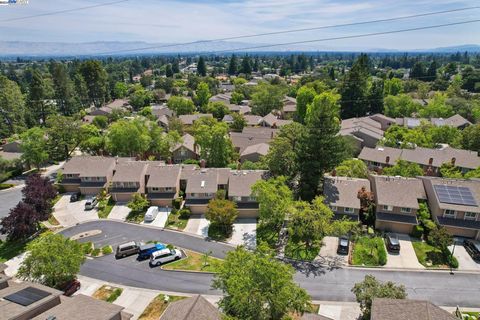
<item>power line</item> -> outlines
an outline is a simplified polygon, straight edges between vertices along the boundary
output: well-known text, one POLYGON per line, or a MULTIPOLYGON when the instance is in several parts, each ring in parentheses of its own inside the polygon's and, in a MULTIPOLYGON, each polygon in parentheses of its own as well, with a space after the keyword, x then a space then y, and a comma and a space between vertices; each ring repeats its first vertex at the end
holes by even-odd
POLYGON ((67 9, 56 11, 33 15, 20 17, 1 20, 0 19, 0 23, 7 22, 17 21, 30 19, 40 17, 56 15, 60 14, 73 12, 90 9, 100 7, 108 6, 126 2, 132 0, 118 0, 120 1, 116 1, 104 3, 77 8, 67 9))
POLYGON ((233 40, 266 36, 284 34, 301 32, 318 30, 335 28, 353 26, 387 22, 409 19, 428 16, 464 11, 471 10, 480 9, 480 6, 474 6, 472 7, 468 7, 432 12, 403 16, 381 19, 341 24, 330 25, 307 28, 294 29, 272 32, 228 37, 213 39, 203 40, 181 43, 164 45, 152 46, 138 48, 119 50, 108 52, 99 53, 98 55, 106 55, 120 53, 132 52, 153 49, 167 48, 211 42, 233 40))

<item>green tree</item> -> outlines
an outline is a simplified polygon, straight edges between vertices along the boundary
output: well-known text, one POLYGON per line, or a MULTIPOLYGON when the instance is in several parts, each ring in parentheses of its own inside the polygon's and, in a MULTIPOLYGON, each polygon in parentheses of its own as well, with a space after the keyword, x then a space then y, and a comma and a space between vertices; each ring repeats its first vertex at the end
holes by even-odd
POLYGON ((243 59, 242 61, 240 73, 242 73, 246 75, 250 75, 252 71, 251 61, 249 56, 247 54, 243 59))
POLYGON ((100 116, 95 116, 92 122, 93 125, 100 129, 106 129, 108 126, 108 119, 106 116, 98 115, 100 116))
POLYGON ((207 73, 207 69, 204 57, 202 56, 200 56, 200 57, 197 64, 197 72, 200 76, 205 77, 207 73))
POLYGON ((54 98, 55 98, 58 110, 65 116, 69 116, 79 111, 82 105, 79 100, 74 84, 69 75, 67 69, 63 63, 53 62, 52 67, 51 65, 54 93, 54 98))
POLYGON ((254 320, 281 319, 291 312, 302 313, 310 309, 310 299, 307 293, 294 282, 293 277, 295 272, 292 267, 277 260, 272 253, 261 248, 254 252, 250 252, 241 246, 235 250, 227 253, 225 261, 220 268, 213 282, 213 288, 222 290, 224 295, 218 304, 227 315, 237 319, 254 320))
POLYGON ((87 91, 89 102, 94 104, 94 106, 98 108, 102 106, 106 100, 107 94, 107 81, 108 77, 107 73, 99 61, 95 60, 88 60, 83 62, 80 66, 80 72, 85 82, 87 87, 87 91))
POLYGON ((82 137, 79 147, 81 151, 93 155, 103 155, 106 148, 105 144, 106 142, 106 138, 100 130, 94 125, 89 124, 87 125, 83 125, 80 129, 80 133, 82 137))
POLYGON ((338 134, 340 130, 339 109, 338 101, 340 97, 336 94, 331 92, 325 92, 316 96, 314 100, 307 110, 306 121, 307 134, 300 140, 300 148, 298 154, 300 173, 300 195, 303 200, 311 200, 314 198, 318 188, 320 178, 326 172, 331 170, 340 162, 345 158, 345 142, 338 134))
POLYGON ((296 117, 297 119, 300 123, 304 123, 308 105, 312 103, 316 94, 315 90, 312 88, 308 88, 310 87, 303 86, 298 90, 296 99, 297 99, 296 117))
POLYGON ((447 98, 446 94, 440 93, 436 93, 434 96, 425 107, 419 110, 420 117, 429 118, 433 117, 438 118, 447 118, 454 115, 454 111, 450 105, 446 104, 446 100, 447 98))
POLYGON ((171 64, 167 64, 165 68, 165 74, 167 78, 169 78, 173 77, 174 73, 172 67, 172 65, 171 64))
POLYGON ((463 175, 461 169, 455 166, 451 163, 447 163, 449 162, 442 164, 439 170, 442 177, 447 178, 463 178, 463 175))
POLYGON ((217 120, 221 121, 225 115, 229 114, 230 112, 228 108, 223 102, 219 101, 215 101, 213 102, 209 102, 207 107, 206 110, 207 112, 212 114, 217 120))
POLYGON ((351 69, 345 77, 340 89, 340 93, 342 98, 341 109, 341 114, 342 118, 360 117, 365 115, 369 112, 368 89, 368 84, 370 72, 369 71, 369 66, 370 62, 368 56, 365 54, 361 54, 354 63, 351 69))
POLYGON ((33 123, 37 124, 45 124, 47 117, 54 111, 49 106, 47 102, 47 86, 41 73, 39 70, 35 69, 32 75, 32 79, 30 83, 28 101, 30 106, 33 110, 32 111, 33 123))
POLYGON ((428 134, 431 138, 431 140, 434 145, 443 144, 448 144, 452 147, 458 147, 461 145, 460 141, 462 136, 462 132, 458 129, 454 127, 446 125, 441 126, 432 126, 428 128, 428 134))
POLYGON ((131 212, 138 213, 145 211, 149 207, 149 202, 147 198, 138 193, 135 193, 132 198, 127 204, 127 207, 133 211, 131 212))
POLYGON ((473 151, 478 152, 480 152, 480 124, 476 124, 469 126, 463 130, 461 140, 461 145, 464 149, 473 151))
POLYGON ((127 96, 128 92, 128 86, 126 83, 122 82, 116 82, 113 90, 114 98, 119 99, 125 98, 127 96))
POLYGON ((205 82, 200 82, 197 87, 196 94, 196 102, 200 109, 200 110, 205 111, 210 99, 211 95, 208 84, 205 82))
POLYGON ((412 79, 425 80, 424 78, 426 74, 426 72, 424 64, 421 62, 416 62, 412 68, 410 72, 410 78, 412 79))
POLYGON ((225 234, 230 233, 232 228, 233 223, 238 216, 238 212, 236 203, 232 201, 223 199, 213 199, 208 202, 205 218, 210 221, 214 225, 219 226, 225 234))
POLYGON ((418 176, 423 176, 424 174, 423 170, 418 164, 409 162, 405 160, 399 159, 394 166, 384 168, 382 173, 385 175, 390 176, 415 177, 418 176))
POLYGON ((17 83, 16 83, 1 75, 0 76, 0 133, 1 137, 6 137, 12 135, 12 134, 21 132, 25 126, 25 103, 24 98, 17 83))
POLYGON ((230 161, 233 151, 233 147, 230 139, 228 135, 228 125, 222 122, 218 122, 214 119, 212 119, 216 122, 210 123, 211 119, 207 118, 204 123, 197 121, 194 134, 196 142, 200 148, 202 157, 207 161, 208 166, 213 167, 225 167, 230 161))
POLYGON ((235 55, 232 55, 228 66, 228 74, 231 75, 236 75, 237 73, 238 66, 237 59, 235 55))
POLYGON ((274 110, 281 110, 283 105, 283 100, 285 92, 284 88, 278 85, 273 85, 265 83, 260 83, 256 88, 252 96, 252 113, 262 116, 264 116, 268 114, 274 110))
POLYGON ((129 102, 132 107, 136 110, 140 110, 144 107, 149 106, 153 98, 150 92, 146 90, 142 87, 136 87, 134 92, 130 95, 129 102))
POLYGON ((289 210, 293 197, 291 189, 286 185, 286 181, 285 177, 278 177, 276 178, 272 178, 268 180, 261 180, 256 182, 252 187, 252 192, 259 204, 259 218, 261 224, 277 227, 281 226, 285 219, 289 210))
POLYGON ((243 129, 247 124, 247 122, 245 118, 242 114, 238 113, 232 113, 233 122, 232 122, 230 126, 233 131, 237 132, 241 132, 243 129))
POLYGON ((28 245, 28 249, 29 253, 23 261, 18 271, 17 276, 25 280, 35 281, 51 287, 57 287, 68 281, 74 279, 79 272, 81 266, 85 259, 85 257, 80 243, 69 239, 60 234, 49 233, 40 237, 28 245))
POLYGON ((245 98, 245 97, 242 93, 233 91, 231 96, 230 103, 239 105, 245 98))
POLYGON ((368 169, 366 165, 362 160, 356 159, 347 159, 342 162, 335 168, 336 174, 337 176, 341 176, 357 178, 365 178, 365 180, 368 176, 368 169))
POLYGON ((106 148, 113 156, 140 156, 142 157, 149 147, 151 140, 148 130, 144 122, 137 120, 130 121, 128 120, 120 120, 110 125, 106 138, 106 148))
POLYGON ((386 96, 384 100, 384 115, 391 117, 411 117, 413 113, 417 112, 421 107, 421 105, 413 101, 413 100, 409 95, 405 94, 399 94, 395 96, 391 95, 386 96))
POLYGON ((398 78, 394 78, 390 79, 386 79, 384 83, 384 95, 387 96, 391 95, 392 96, 396 96, 404 91, 403 84, 402 80, 398 78))
POLYGON ((41 165, 47 160, 49 156, 46 150, 46 144, 45 131, 38 127, 34 127, 21 134, 20 139, 21 137, 22 160, 30 166, 34 164, 36 168, 40 169, 41 165))
POLYGON ((46 125, 47 124, 46 133, 48 137, 46 144, 49 156, 52 159, 67 159, 74 150, 80 144, 83 137, 81 133, 81 123, 79 120, 75 120, 71 117, 56 115, 48 117, 46 125))
POLYGON ((195 110, 195 106, 193 102, 191 100, 181 97, 177 96, 173 96, 168 100, 167 105, 171 110, 175 112, 177 116, 188 114, 192 114, 195 110))
POLYGON ((366 275, 363 281, 355 284, 351 291, 356 295, 356 301, 360 304, 360 308, 362 312, 362 317, 366 320, 370 319, 372 303, 375 298, 406 299, 407 295, 404 285, 397 285, 393 282, 389 281, 385 282, 381 282, 377 280, 374 276, 370 275, 366 275))

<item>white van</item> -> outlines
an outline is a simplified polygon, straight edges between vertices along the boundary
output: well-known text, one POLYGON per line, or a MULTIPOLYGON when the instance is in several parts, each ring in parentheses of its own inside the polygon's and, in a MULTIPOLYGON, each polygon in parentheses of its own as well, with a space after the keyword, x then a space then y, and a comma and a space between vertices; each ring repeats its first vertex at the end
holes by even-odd
POLYGON ((144 217, 144 222, 150 222, 154 221, 157 216, 159 211, 157 206, 151 206, 153 207, 149 207, 144 217))
POLYGON ((150 259, 150 266, 159 266, 162 264, 173 261, 178 260, 182 258, 182 254, 180 250, 176 249, 170 249, 166 248, 152 253, 150 259))

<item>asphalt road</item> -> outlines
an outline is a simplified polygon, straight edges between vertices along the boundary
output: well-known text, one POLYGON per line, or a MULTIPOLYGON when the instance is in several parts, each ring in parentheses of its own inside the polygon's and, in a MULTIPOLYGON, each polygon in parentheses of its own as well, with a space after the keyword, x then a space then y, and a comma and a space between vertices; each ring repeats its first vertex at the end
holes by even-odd
MULTIPOLYGON (((371 274, 383 281, 392 281, 396 283, 405 285, 409 298, 428 300, 438 305, 449 306, 480 307, 480 274, 456 273, 451 276, 448 272, 438 271, 415 272, 411 271, 393 271, 374 269, 369 270, 350 268, 332 268, 325 266, 306 263, 294 266, 297 270, 295 277, 298 284, 306 289, 314 300, 339 301, 354 301, 354 297, 350 290, 356 282, 361 281, 366 274, 371 274)), ((148 261, 138 262, 134 256, 116 261, 113 255, 87 260, 81 269, 80 274, 105 281, 126 285, 161 290, 189 293, 216 294, 220 293, 210 289, 212 275, 183 272, 165 271, 158 268, 149 268, 148 261)), ((102 230, 102 234, 82 240, 93 241, 96 245, 101 246, 108 244, 114 245, 131 240, 157 240, 180 247, 201 252, 212 251, 212 255, 221 258, 233 247, 222 243, 210 242, 200 238, 177 232, 143 227, 141 226, 110 221, 95 221, 82 224, 62 232, 66 237, 85 231, 97 229, 102 230)))
POLYGON ((0 220, 8 215, 10 211, 10 209, 14 207, 21 201, 22 197, 22 192, 21 194, 22 187, 15 187, 13 188, 0 191, 0 220))

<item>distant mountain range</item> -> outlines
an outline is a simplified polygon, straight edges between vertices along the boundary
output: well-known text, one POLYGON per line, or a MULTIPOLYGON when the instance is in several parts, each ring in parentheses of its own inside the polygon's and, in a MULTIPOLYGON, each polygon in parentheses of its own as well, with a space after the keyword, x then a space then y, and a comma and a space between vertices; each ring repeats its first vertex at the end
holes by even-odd
MULTIPOLYGON (((163 43, 131 42, 110 42, 106 41, 82 43, 45 42, 1 41, 0 42, 0 56, 27 56, 31 57, 42 56, 73 56, 120 55, 163 53, 169 54, 180 53, 229 53, 230 50, 242 51, 248 48, 261 46, 264 44, 258 44, 238 42, 217 41, 205 42, 196 42, 185 45, 181 44, 163 43)), ((337 48, 321 46, 313 44, 308 45, 302 45, 269 47, 254 49, 249 51, 262 52, 280 52, 297 51, 313 52, 317 51, 326 52, 333 51, 362 52, 430 52, 439 53, 444 52, 448 53, 457 52, 480 52, 480 45, 469 44, 456 46, 427 49, 406 50, 377 48, 337 48)))

